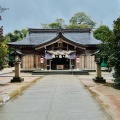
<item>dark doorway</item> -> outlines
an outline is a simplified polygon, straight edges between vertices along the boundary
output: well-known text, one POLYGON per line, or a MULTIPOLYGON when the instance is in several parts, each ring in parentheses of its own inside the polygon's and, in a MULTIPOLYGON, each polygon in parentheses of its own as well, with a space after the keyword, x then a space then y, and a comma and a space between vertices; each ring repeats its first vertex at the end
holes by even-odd
POLYGON ((51 62, 51 69, 54 70, 68 70, 69 68, 69 59, 65 58, 53 58, 51 62))

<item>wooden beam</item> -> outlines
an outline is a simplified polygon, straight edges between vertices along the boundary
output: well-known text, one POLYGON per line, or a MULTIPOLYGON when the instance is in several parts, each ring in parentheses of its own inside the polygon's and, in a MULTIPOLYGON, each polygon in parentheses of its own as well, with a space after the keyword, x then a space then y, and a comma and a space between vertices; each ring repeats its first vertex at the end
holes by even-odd
MULTIPOLYGON (((42 45, 35 48, 35 50, 38 50, 45 47, 53 44, 58 42, 60 39, 59 39, 55 41, 53 41, 53 42, 42 45)), ((81 46, 76 44, 76 45, 73 43, 71 43, 67 41, 62 39, 62 43, 63 42, 70 45, 80 48, 84 50, 87 49, 83 46, 81 46)))

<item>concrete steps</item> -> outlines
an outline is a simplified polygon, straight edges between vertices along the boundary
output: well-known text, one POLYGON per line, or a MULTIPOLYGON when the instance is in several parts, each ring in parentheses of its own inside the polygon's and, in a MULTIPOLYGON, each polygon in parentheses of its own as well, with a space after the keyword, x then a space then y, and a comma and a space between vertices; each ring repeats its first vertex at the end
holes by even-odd
POLYGON ((70 70, 72 71, 68 70, 52 70, 48 71, 38 70, 34 70, 33 72, 32 70, 32 75, 51 75, 58 74, 62 74, 73 75, 71 74, 76 75, 89 75, 89 72, 86 70, 75 70, 77 71, 73 70, 75 71, 70 70))

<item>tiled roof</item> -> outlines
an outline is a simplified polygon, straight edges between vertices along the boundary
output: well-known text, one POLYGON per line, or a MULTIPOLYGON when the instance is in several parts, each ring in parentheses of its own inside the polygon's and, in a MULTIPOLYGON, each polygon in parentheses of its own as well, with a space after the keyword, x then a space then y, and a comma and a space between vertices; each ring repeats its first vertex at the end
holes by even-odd
POLYGON ((77 33, 72 32, 74 33, 64 33, 63 36, 68 39, 76 43, 84 45, 92 45, 101 43, 101 41, 94 38, 92 34, 93 33, 83 33, 75 32, 77 33))
POLYGON ((59 35, 60 37, 62 36, 66 39, 68 39, 68 40, 81 45, 92 45, 99 44, 100 42, 100 41, 95 39, 90 31, 90 29, 62 29, 62 31, 57 29, 52 29, 54 30, 50 29, 49 30, 41 29, 30 29, 28 35, 27 33, 27 37, 23 40, 15 42, 10 43, 7 45, 30 45, 34 46, 43 44, 44 43, 48 42, 54 39, 58 39, 57 38, 59 35), (60 36, 60 34, 59 33, 63 34, 60 36))
POLYGON ((41 44, 49 41, 57 37, 58 34, 54 33, 30 33, 32 34, 27 34, 27 37, 24 39, 20 41, 10 43, 7 45, 33 45, 33 46, 41 44))

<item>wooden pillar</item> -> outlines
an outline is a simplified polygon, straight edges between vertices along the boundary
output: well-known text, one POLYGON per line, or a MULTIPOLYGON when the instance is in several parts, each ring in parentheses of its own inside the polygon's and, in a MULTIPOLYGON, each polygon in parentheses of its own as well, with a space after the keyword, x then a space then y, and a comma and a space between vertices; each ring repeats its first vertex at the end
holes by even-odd
POLYGON ((74 69, 78 69, 77 68, 76 58, 74 59, 75 63, 74 61, 75 66, 74 69))
POLYGON ((21 56, 21 68, 23 68, 23 56, 21 56))
POLYGON ((47 59, 45 59, 45 70, 47 70, 47 59))
MULTIPOLYGON (((79 70, 80 68, 80 60, 83 60, 79 58, 81 57, 78 55, 77 54, 76 61, 76 69, 79 70)), ((82 64, 82 61, 81 62, 82 64)))
POLYGON ((54 44, 52 44, 52 50, 54 50, 54 44))
POLYGON ((84 56, 84 69, 88 68, 87 67, 87 64, 86 53, 84 56))
POLYGON ((67 45, 67 52, 68 50, 68 43, 67 45))
POLYGON ((41 70, 44 70, 44 63, 41 63, 41 70))
POLYGON ((49 60, 50 64, 49 62, 50 66, 50 71, 51 69, 51 59, 49 60))
MULTIPOLYGON (((75 57, 74 62, 74 69, 77 69, 76 62, 76 57, 75 57)), ((74 46, 74 48, 75 56, 76 56, 76 46, 74 46)))
POLYGON ((69 63, 70 69, 71 71, 71 59, 69 59, 69 63))
POLYGON ((36 51, 34 51, 34 68, 36 68, 36 51))

